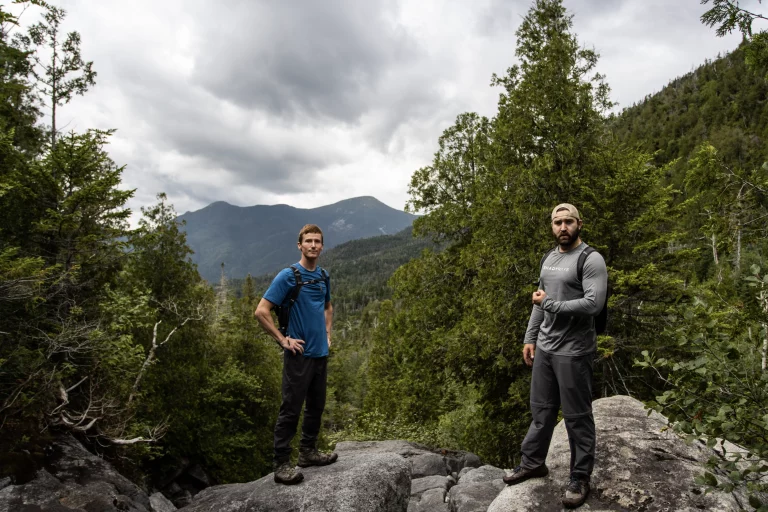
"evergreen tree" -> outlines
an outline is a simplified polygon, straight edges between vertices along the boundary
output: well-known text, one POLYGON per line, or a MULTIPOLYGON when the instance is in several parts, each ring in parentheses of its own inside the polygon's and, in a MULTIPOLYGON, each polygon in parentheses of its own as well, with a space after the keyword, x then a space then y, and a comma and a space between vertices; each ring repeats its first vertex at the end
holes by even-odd
POLYGON ((51 109, 51 127, 50 138, 51 146, 55 146, 57 137, 57 108, 70 102, 74 94, 83 95, 95 82, 96 73, 92 68, 92 61, 83 61, 80 49, 81 38, 78 32, 71 32, 65 35, 60 33, 60 26, 66 15, 66 10, 45 4, 44 20, 29 27, 26 35, 18 35, 15 42, 19 48, 31 53, 34 65, 29 67, 29 72, 35 79, 35 86, 42 104, 51 109), (49 60, 44 61, 35 50, 44 46, 50 53, 49 60))
POLYGON ((489 121, 471 113, 458 116, 456 124, 443 133, 432 166, 418 170, 411 181, 409 206, 427 213, 415 222, 414 232, 449 242, 441 253, 428 252, 398 270, 391 281, 397 302, 381 319, 383 334, 376 334, 370 357, 368 393, 365 404, 369 419, 377 413, 411 424, 422 422, 439 441, 475 451, 489 460, 511 464, 527 424, 527 376, 520 355, 541 255, 553 245, 548 216, 553 205, 565 201, 577 204, 586 220, 583 238, 603 252, 615 278, 612 286, 624 306, 613 314, 610 335, 601 341, 605 388, 616 385, 608 370, 625 374, 636 352, 635 337, 651 329, 651 318, 638 324, 629 312, 665 282, 665 273, 656 271, 671 259, 661 254, 667 240, 675 237, 672 220, 664 221, 671 194, 658 180, 664 171, 649 164, 650 157, 623 146, 607 132, 608 87, 595 71, 597 53, 580 47, 571 29, 572 20, 559 0, 537 0, 518 29, 517 55, 521 63, 493 81, 502 91, 497 115, 489 121), (647 251, 638 258, 639 246, 647 251))

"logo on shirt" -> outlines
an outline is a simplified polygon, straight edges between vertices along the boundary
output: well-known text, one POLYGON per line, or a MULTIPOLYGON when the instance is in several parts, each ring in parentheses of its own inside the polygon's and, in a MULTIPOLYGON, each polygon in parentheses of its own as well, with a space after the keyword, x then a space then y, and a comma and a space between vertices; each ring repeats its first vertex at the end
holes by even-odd
POLYGON ((557 267, 547 266, 543 266, 543 269, 553 271, 562 272, 566 272, 570 270, 570 267, 557 267))

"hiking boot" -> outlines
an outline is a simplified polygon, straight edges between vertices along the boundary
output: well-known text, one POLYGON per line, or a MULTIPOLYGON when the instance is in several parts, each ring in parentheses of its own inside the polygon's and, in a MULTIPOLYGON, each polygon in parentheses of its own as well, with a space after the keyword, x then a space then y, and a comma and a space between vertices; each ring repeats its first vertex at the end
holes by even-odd
POLYGON ((586 500, 590 491, 590 486, 589 481, 579 479, 575 477, 571 477, 564 496, 562 500, 563 505, 567 508, 576 508, 582 505, 586 500))
POLYGON ((544 464, 533 469, 529 469, 523 468, 521 464, 514 468, 511 475, 507 475, 503 477, 504 483, 508 485, 514 485, 531 478, 544 477, 548 475, 549 471, 546 465, 544 464))
POLYGON ((298 467, 323 466, 334 463, 339 456, 335 453, 322 453, 313 448, 311 449, 300 449, 298 461, 298 467))
POLYGON ((303 475, 301 471, 292 466, 288 460, 281 463, 275 463, 274 478, 274 482, 289 485, 299 484, 303 479, 303 475))

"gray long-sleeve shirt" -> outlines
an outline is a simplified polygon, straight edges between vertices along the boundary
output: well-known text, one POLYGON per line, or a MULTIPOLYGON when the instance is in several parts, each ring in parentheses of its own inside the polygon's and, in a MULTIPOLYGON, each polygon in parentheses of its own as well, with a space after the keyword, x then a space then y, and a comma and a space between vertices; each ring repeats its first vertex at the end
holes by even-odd
POLYGON ((546 352, 569 356, 578 356, 594 352, 596 348, 596 335, 594 317, 601 311, 607 292, 607 271, 604 258, 595 251, 586 258, 583 269, 582 282, 578 282, 577 265, 579 256, 588 244, 582 243, 577 247, 565 253, 555 250, 546 257, 541 270, 539 288, 545 291, 547 296, 541 305, 534 305, 525 335, 525 344, 531 343, 546 352))

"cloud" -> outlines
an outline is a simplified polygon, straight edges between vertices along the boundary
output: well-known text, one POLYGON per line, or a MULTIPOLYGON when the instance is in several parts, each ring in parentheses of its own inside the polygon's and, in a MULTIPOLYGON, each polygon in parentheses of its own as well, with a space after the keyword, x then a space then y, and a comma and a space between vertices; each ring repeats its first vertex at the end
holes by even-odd
MULTIPOLYGON (((61 121, 73 129, 118 128, 108 151, 117 164, 126 164, 125 187, 138 188, 132 207, 153 202, 155 193, 164 190, 180 212, 198 209, 218 199, 241 205, 286 203, 302 207, 314 207, 359 195, 372 195, 396 208, 403 208, 412 171, 430 163, 439 135, 464 111, 494 116, 499 91, 489 87, 490 77, 515 63, 515 32, 531 4, 528 0, 479 0, 472 2, 433 0, 330 0, 326 1, 180 0, 120 2, 116 0, 59 0, 69 13, 64 29, 81 31, 83 56, 93 62, 98 74, 96 88, 64 107, 61 121)), ((625 108, 706 60, 738 45, 738 36, 718 38, 697 20, 705 8, 698 1, 567 0, 580 43, 601 53, 598 70, 606 75, 615 99, 625 108)))
POLYGON ((201 24, 195 41, 196 57, 192 80, 216 96, 230 101, 246 109, 257 109, 279 117, 309 117, 353 123, 377 104, 377 92, 390 69, 422 58, 422 51, 408 33, 399 29, 392 18, 398 4, 384 0, 365 1, 349 0, 271 2, 267 1, 229 0, 224 2, 204 4, 197 12, 199 19, 214 21, 201 24))

